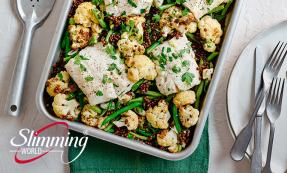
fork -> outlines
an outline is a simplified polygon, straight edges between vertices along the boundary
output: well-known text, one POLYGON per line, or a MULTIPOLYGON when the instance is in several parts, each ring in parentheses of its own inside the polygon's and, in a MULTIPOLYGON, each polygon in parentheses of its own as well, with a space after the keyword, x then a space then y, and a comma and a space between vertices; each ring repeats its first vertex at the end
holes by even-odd
POLYGON ((268 91, 273 78, 277 76, 286 57, 287 53, 286 47, 287 45, 286 43, 279 41, 265 65, 262 74, 263 86, 260 90, 255 102, 255 107, 253 112, 248 123, 241 131, 237 137, 232 147, 230 154, 233 160, 238 161, 242 160, 244 157, 246 151, 251 139, 252 135, 252 126, 258 112, 261 113, 260 111, 264 112, 265 108, 265 105, 263 101, 267 92, 268 91))
POLYGON ((271 163, 271 159, 272 153, 273 144, 275 129, 275 123, 278 118, 279 118, 281 111, 283 96, 284 91, 285 79, 277 78, 275 79, 273 79, 272 84, 267 100, 267 104, 266 111, 267 115, 270 125, 270 132, 268 148, 267 159, 265 166, 263 170, 263 173, 272 173, 270 163, 271 163))

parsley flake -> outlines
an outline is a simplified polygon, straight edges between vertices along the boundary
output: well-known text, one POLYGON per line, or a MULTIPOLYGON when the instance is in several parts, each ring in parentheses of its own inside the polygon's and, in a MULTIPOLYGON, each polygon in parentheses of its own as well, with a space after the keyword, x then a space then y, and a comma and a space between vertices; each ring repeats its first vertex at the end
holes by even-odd
POLYGON ((137 4, 132 0, 128 0, 129 5, 130 5, 135 8, 137 7, 137 4))
POLYGON ((99 90, 99 91, 96 92, 96 95, 99 96, 103 96, 103 92, 99 90))
POLYGON ((85 80, 88 82, 93 81, 94 78, 92 76, 88 76, 84 78, 86 79, 85 80))
POLYGON ((195 77, 194 74, 190 73, 191 72, 187 72, 183 74, 182 77, 182 81, 187 83, 189 86, 192 82, 194 77, 195 77))
POLYGON ((175 65, 175 66, 172 67, 172 71, 177 74, 178 73, 182 70, 181 69, 175 65))

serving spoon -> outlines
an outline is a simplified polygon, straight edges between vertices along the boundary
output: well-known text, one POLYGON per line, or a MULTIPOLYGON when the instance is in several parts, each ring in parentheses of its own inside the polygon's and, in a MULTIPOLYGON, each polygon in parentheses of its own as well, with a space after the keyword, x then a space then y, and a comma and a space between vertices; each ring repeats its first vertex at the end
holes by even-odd
POLYGON ((8 114, 14 116, 18 116, 20 113, 20 108, 23 92, 23 90, 29 57, 31 45, 32 40, 34 31, 43 23, 50 13, 54 6, 55 0, 16 0, 16 4, 18 15, 21 20, 23 28, 22 42, 20 50, 14 70, 13 75, 12 82, 9 93, 8 98, 9 99, 7 103, 8 114))

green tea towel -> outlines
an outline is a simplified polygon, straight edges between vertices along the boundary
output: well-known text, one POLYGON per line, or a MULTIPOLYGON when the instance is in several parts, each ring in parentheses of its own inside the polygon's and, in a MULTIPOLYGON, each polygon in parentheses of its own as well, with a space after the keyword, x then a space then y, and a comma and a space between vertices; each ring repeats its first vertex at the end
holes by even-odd
MULTIPOLYGON (((71 173, 208 173, 209 153, 209 145, 208 126, 208 122, 204 129, 201 139, 200 143, 198 147, 194 153, 189 157, 183 160, 179 161, 168 161, 135 151, 113 144, 95 138, 89 137, 87 146, 85 150, 79 158, 74 162, 70 163, 70 169, 71 173)), ((80 148, 69 147, 69 160, 74 158, 80 152, 80 148)), ((71 136, 81 136, 81 134, 71 131, 71 136)))

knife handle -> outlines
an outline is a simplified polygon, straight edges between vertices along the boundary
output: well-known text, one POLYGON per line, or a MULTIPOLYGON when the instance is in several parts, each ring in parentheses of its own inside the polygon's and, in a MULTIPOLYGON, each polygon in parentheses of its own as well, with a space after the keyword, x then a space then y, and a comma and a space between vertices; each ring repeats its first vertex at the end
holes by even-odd
POLYGON ((251 161, 251 173, 261 173, 262 169, 262 160, 261 143, 261 138, 262 120, 262 116, 258 117, 256 117, 255 128, 254 134, 255 132, 254 141, 254 150, 251 161))

